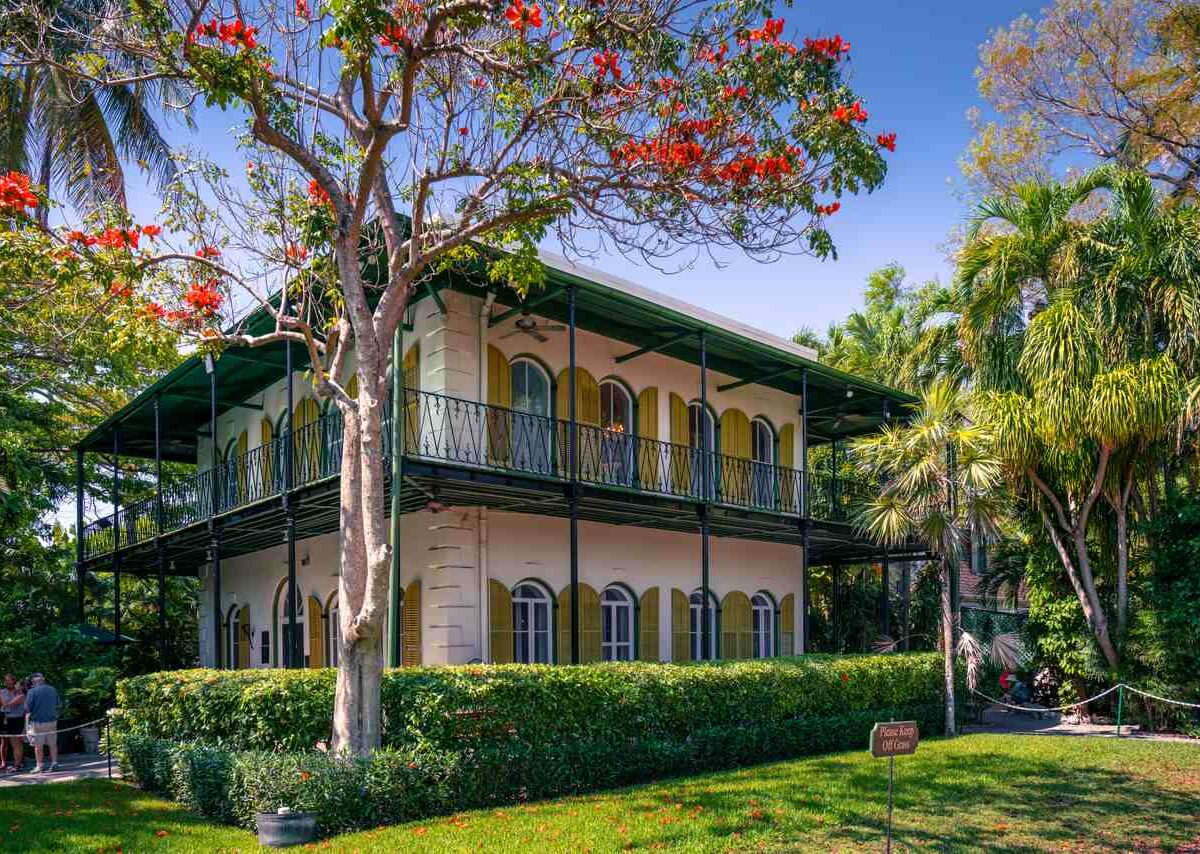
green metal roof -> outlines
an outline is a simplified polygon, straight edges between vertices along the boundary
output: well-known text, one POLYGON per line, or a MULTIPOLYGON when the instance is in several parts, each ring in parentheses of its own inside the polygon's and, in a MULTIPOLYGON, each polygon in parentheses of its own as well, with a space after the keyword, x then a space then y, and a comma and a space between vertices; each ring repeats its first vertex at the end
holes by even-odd
MULTIPOLYGON (((632 349, 649 348, 689 363, 699 364, 699 336, 680 333, 704 331, 709 370, 797 395, 801 394, 803 370, 808 370, 810 441, 817 442, 875 431, 884 419, 886 400, 894 417, 915 397, 830 368, 807 357, 797 345, 646 289, 546 254, 546 289, 527 297, 535 314, 565 323, 567 316, 566 286, 575 285, 577 328, 629 343, 632 349)), ((209 377, 202 359, 192 355, 87 434, 77 446, 91 452, 112 452, 119 427, 121 455, 150 458, 154 455, 154 400, 159 400, 164 460, 196 462, 199 427, 209 422, 209 377)), ((285 344, 248 349, 228 348, 215 363, 219 415, 253 400, 256 394, 284 375, 285 344)), ((500 302, 512 306, 521 305, 521 297, 509 288, 489 286, 481 277, 454 276, 443 280, 443 286, 478 295, 494 289, 500 302)), ((252 330, 261 331, 271 323, 269 313, 259 308, 247 320, 252 330)), ((306 349, 293 344, 293 369, 303 370, 309 366, 306 349)))

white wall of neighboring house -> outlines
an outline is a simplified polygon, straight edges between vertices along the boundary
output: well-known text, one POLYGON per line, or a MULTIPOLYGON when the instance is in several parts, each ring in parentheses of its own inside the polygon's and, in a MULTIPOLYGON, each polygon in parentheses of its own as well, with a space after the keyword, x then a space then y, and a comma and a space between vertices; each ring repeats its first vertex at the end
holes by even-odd
MULTIPOLYGON (((496 579, 510 588, 522 579, 537 578, 558 592, 569 583, 568 520, 474 508, 451 508, 445 512, 408 514, 402 521, 402 584, 421 579, 422 663, 449 664, 488 659, 488 579, 496 579)), ((421 390, 469 400, 487 401, 486 349, 490 341, 507 356, 532 355, 548 367, 553 377, 568 365, 568 333, 554 332, 544 344, 525 334, 503 337, 514 329, 513 319, 490 329, 485 300, 453 291, 444 291, 445 315, 429 297, 415 304, 413 330, 404 334, 404 350, 419 342, 421 390)), ((660 587, 660 658, 669 661, 671 650, 671 588, 690 593, 700 582, 700 536, 645 528, 580 522, 579 579, 599 591, 612 582, 623 582, 639 595, 649 587, 660 587)), ((800 547, 714 536, 711 541, 711 587, 719 602, 728 591, 769 591, 777 603, 790 593, 796 596, 794 631, 799 651, 802 628, 800 547)), ((614 359, 635 346, 581 330, 577 334, 577 363, 599 380, 615 375, 636 395, 650 385, 658 388, 658 439, 669 440, 669 398, 671 391, 689 401, 699 397, 698 367, 653 352, 618 366, 614 359)), ((252 632, 251 666, 278 666, 278 626, 271 623, 277 588, 288 572, 282 529, 279 546, 221 561, 223 613, 235 605, 248 605, 252 632), (270 631, 272 649, 264 665, 261 648, 262 631, 270 631)), ((708 372, 707 396, 717 415, 734 405, 751 418, 765 417, 777 433, 784 424, 798 424, 799 398, 777 390, 750 384, 724 393, 717 386, 743 378, 708 372)), ((324 606, 337 587, 337 533, 297 541, 297 579, 302 596, 315 595, 324 606)), ((245 429, 251 450, 260 443, 262 417, 276 421, 286 406, 286 381, 283 377, 250 400, 263 410, 235 408, 217 418, 218 446, 222 451, 245 429)), ((200 640, 202 663, 213 664, 212 572, 208 567, 202 573, 200 640)), ((294 400, 313 395, 311 379, 298 371, 293 378, 294 400)), ((210 444, 202 438, 198 462, 202 470, 209 466, 210 444)), ((795 442, 795 458, 777 463, 798 468, 800 443, 795 442)), ((489 308, 494 315, 506 309, 498 304, 489 308)))

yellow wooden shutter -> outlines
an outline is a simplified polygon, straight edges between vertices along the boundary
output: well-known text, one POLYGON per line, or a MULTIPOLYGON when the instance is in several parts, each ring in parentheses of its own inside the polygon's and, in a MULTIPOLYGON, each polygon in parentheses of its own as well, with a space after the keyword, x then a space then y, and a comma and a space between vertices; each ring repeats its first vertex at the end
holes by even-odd
POLYGON ((247 469, 248 461, 247 456, 249 448, 248 443, 248 432, 244 430, 238 434, 236 444, 235 463, 238 493, 238 503, 244 503, 248 496, 247 487, 247 469))
POLYGON ((401 646, 401 666, 418 666, 421 662, 421 580, 415 580, 406 587, 403 596, 401 614, 402 625, 401 646))
POLYGON ((732 591, 723 598, 721 609, 722 657, 726 659, 743 659, 750 658, 752 654, 752 619, 751 604, 747 595, 739 591, 732 591))
POLYGON ((357 400, 359 392, 359 385, 357 377, 357 373, 350 378, 350 379, 345 388, 347 395, 351 398, 357 400))
MULTIPOLYGON (((602 655, 601 642, 601 616, 599 594, 589 585, 582 583, 579 586, 579 626, 580 630, 579 663, 587 663, 601 660, 602 655)), ((558 644, 556 660, 559 664, 571 664, 571 636, 570 632, 571 588, 568 584, 558 595, 558 644)))
POLYGON ((689 494, 691 485, 691 460, 688 404, 679 396, 671 392, 669 399, 670 421, 670 439, 671 445, 669 462, 672 490, 675 494, 684 495, 689 494))
POLYGON ((262 418, 260 426, 261 447, 260 458, 262 485, 262 492, 264 496, 269 495, 276 491, 277 487, 275 483, 275 457, 276 449, 273 443, 274 437, 274 428, 269 418, 262 418))
POLYGON ((795 430, 793 423, 787 423, 780 429, 779 436, 778 465, 780 466, 780 482, 778 491, 782 508, 786 511, 793 512, 799 512, 798 497, 801 486, 799 479, 795 471, 796 467, 794 443, 795 430))
MULTIPOLYGON (((600 423, 600 395, 598 382, 586 369, 576 366, 576 419, 578 424, 598 427, 600 423)), ((570 472, 570 462, 568 449, 569 401, 569 371, 564 368, 556 377, 556 416, 559 426, 559 471, 568 476, 570 472)), ((599 472, 599 432, 595 430, 579 429, 579 445, 580 479, 595 480, 599 472)))
POLYGON ((488 405, 496 408, 488 411, 488 461, 500 465, 507 465, 511 455, 511 419, 512 391, 511 368, 508 360, 501 351, 489 344, 488 351, 488 405))
POLYGON ((673 587, 671 594, 672 616, 672 662, 682 662, 690 660, 690 606, 688 596, 678 589, 673 587))
POLYGON ((645 591, 641 597, 638 615, 639 619, 638 634, 638 659, 644 661, 660 661, 659 644, 659 587, 652 587, 645 591))
POLYGON ((514 650, 512 603, 510 591, 496 580, 489 580, 489 612, 490 650, 491 662, 499 664, 513 662, 514 650))
POLYGON ((323 609, 318 599, 311 595, 308 600, 307 629, 309 637, 309 668, 320 668, 325 666, 324 649, 324 623, 322 619, 323 609))
POLYGON ((419 341, 408 350, 402 362, 402 381, 405 391, 405 450, 410 453, 418 450, 421 433, 420 414, 420 358, 419 341))
POLYGON ((656 442, 658 438, 658 388, 648 387, 639 393, 637 399, 637 466, 639 482, 644 489, 657 490, 661 489, 660 463, 659 448, 656 442))
POLYGON ((319 421, 319 407, 313 398, 305 398, 296 404, 292 427, 292 438, 294 450, 294 485, 304 484, 317 479, 319 475, 319 465, 322 441, 319 431, 314 425, 319 421))
POLYGON ((720 419, 721 431, 721 449, 720 474, 721 496, 727 501, 742 504, 749 504, 751 496, 751 466, 738 460, 750 461, 752 453, 749 418, 740 410, 732 407, 725 410, 720 419))
POLYGON ((250 655, 249 644, 251 633, 248 606, 242 606, 238 612, 238 631, 236 641, 236 667, 240 669, 248 668, 250 664, 250 655))
POLYGON ((795 646, 795 595, 790 593, 781 599, 780 608, 780 654, 786 656, 794 655, 796 651, 795 646))

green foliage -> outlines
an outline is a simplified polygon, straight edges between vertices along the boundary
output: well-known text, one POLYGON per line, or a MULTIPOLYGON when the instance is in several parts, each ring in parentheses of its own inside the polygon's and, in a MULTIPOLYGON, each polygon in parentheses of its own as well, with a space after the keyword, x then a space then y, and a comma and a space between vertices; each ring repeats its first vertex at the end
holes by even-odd
POLYGON ((206 815, 250 826, 255 812, 285 806, 318 810, 325 833, 478 806, 508 803, 618 785, 656 777, 758 763, 773 758, 863 747, 874 721, 911 717, 933 732, 942 713, 940 659, 934 654, 834 658, 827 656, 707 665, 611 664, 579 667, 491 666, 391 670, 383 677, 384 749, 369 760, 334 757, 311 749, 329 734, 334 674, 321 670, 191 671, 152 674, 122 681, 114 726, 122 765, 140 786, 191 803, 206 815))

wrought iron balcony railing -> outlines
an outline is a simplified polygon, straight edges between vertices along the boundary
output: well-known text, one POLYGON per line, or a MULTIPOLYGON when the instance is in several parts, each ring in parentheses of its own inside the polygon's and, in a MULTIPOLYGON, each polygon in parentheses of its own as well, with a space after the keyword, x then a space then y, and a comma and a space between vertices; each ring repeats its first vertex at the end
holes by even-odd
MULTIPOLYGON (((84 527, 84 556, 89 559, 111 552, 118 539, 121 548, 152 541, 157 533, 166 534, 279 495, 288 480, 295 490, 340 474, 344 422, 339 411, 332 409, 316 421, 282 433, 269 442, 163 487, 161 512, 154 497, 124 507, 84 527)), ((795 516, 801 513, 806 478, 799 470, 701 450, 586 424, 576 425, 578 481, 591 485, 795 516)), ((407 388, 404 411, 404 453, 407 458, 563 481, 571 480, 570 427, 569 421, 407 388)), ((872 493, 867 483, 813 474, 807 479, 809 517, 820 521, 846 521, 872 493)), ((391 405, 384 416, 384 454, 389 460, 392 452, 391 405)))

